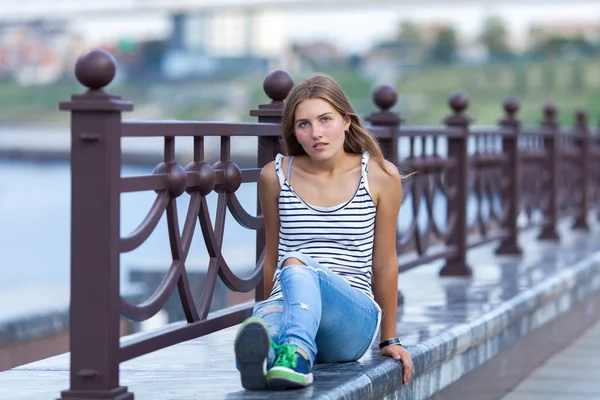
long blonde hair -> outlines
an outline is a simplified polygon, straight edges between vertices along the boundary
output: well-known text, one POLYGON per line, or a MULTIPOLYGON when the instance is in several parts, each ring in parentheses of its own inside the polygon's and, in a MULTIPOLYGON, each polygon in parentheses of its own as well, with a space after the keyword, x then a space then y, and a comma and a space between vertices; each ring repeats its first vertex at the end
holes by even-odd
POLYGON ((282 122, 283 132, 283 150, 287 156, 307 154, 294 135, 294 125, 295 111, 298 104, 305 99, 320 98, 329 102, 336 111, 350 119, 350 125, 346 133, 343 147, 346 153, 361 154, 366 151, 375 159, 378 164, 386 173, 391 174, 386 166, 384 157, 379 143, 363 126, 360 118, 351 105, 349 100, 337 82, 328 76, 320 74, 298 82, 292 89, 286 98, 282 122))

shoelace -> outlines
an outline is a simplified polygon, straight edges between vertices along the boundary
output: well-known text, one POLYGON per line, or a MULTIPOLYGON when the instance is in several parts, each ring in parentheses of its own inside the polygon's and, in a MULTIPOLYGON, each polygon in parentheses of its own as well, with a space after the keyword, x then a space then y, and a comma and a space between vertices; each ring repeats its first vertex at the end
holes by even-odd
POLYGON ((276 352, 277 356, 275 363, 275 365, 279 366, 295 368, 297 366, 298 356, 297 349, 295 345, 286 344, 284 345, 277 345, 272 342, 270 343, 274 348, 276 352))

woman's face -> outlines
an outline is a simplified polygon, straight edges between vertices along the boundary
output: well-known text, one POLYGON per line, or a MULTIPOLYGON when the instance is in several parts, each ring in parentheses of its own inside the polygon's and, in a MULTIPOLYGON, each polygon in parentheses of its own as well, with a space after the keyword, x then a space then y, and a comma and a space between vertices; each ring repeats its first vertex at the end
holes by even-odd
POLYGON ((294 118, 294 133, 297 140, 304 149, 308 156, 318 161, 323 161, 327 160, 342 150, 345 138, 345 131, 350 127, 350 119, 336 111, 336 109, 326 100, 319 98, 304 99, 296 106, 294 118))

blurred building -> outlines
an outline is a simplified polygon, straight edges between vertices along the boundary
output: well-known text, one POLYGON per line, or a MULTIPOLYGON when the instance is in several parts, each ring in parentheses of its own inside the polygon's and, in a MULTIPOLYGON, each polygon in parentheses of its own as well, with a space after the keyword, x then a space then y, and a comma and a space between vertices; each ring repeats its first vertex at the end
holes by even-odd
POLYGON ((30 22, 0 22, 0 79, 12 79, 24 85, 51 83, 61 78, 67 71, 71 69, 75 58, 84 48, 84 41, 80 36, 70 33, 63 21, 32 21, 30 22))
POLYGON ((273 10, 237 11, 225 11, 181 14, 172 16, 172 32, 165 49, 161 72, 167 78, 174 79, 231 74, 237 74, 254 71, 260 74, 269 68, 270 61, 280 59, 286 51, 287 41, 283 33, 284 18, 281 13, 273 10))

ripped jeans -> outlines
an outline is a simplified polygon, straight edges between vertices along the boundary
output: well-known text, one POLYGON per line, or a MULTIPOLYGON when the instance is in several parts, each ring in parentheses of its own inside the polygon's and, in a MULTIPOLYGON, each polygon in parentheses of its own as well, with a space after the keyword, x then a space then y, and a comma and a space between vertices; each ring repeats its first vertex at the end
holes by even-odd
MULTIPOLYGON (((381 318, 381 309, 373 300, 353 287, 343 278, 301 252, 289 252, 281 259, 276 271, 279 276, 284 299, 267 300, 256 304, 252 315, 262 318, 268 326, 271 338, 276 344, 295 344, 307 353, 312 366, 316 360, 327 363, 353 361, 363 356, 375 339, 381 318), (297 258, 305 265, 290 265, 282 268, 283 262, 289 258, 297 258)), ((271 368, 275 360, 275 350, 270 348, 268 358, 268 368, 271 368)))

